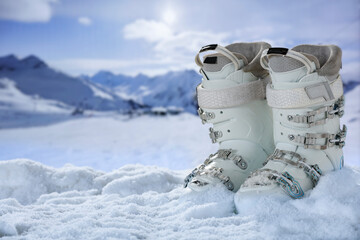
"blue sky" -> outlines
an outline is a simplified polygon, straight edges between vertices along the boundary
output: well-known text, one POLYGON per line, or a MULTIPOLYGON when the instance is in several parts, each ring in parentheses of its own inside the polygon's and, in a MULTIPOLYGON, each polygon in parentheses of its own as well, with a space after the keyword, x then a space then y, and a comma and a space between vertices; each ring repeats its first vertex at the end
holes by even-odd
POLYGON ((266 41, 275 46, 292 47, 302 43, 319 44, 338 44, 343 50, 343 74, 345 79, 360 79, 360 0, 313 0, 291 1, 287 0, 261 1, 250 0, 234 1, 226 0, 218 1, 182 0, 156 1, 86 0, 0 0, 0 55, 15 54, 22 57, 32 54, 39 56, 52 66, 73 75, 92 74, 100 70, 104 70, 133 75, 140 73, 151 75, 163 73, 170 70, 195 69, 194 56, 201 46, 211 43, 220 43, 224 45, 234 42, 266 41))

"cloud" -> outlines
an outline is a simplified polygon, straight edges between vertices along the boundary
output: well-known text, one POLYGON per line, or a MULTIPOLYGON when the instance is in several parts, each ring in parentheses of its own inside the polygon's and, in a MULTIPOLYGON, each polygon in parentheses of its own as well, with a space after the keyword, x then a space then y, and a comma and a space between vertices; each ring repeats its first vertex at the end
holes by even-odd
POLYGON ((193 58, 196 53, 201 47, 210 43, 216 43, 223 44, 230 35, 229 33, 224 32, 216 33, 208 31, 183 31, 177 32, 168 24, 160 21, 139 19, 125 26, 123 30, 124 38, 129 40, 138 39, 151 43, 153 46, 152 50, 156 61, 161 59, 166 60, 168 64, 168 68, 178 68, 178 66, 189 66, 189 62, 193 65, 193 58))
POLYGON ((50 20, 52 15, 52 10, 51 5, 57 0, 0 0, 0 19, 4 19, 9 20, 23 22, 46 22, 50 20))
POLYGON ((78 20, 79 23, 83 25, 88 26, 92 24, 92 20, 90 18, 86 17, 79 17, 78 20))
POLYGON ((167 24, 160 22, 152 20, 149 20, 139 19, 129 24, 124 27, 124 37, 127 39, 143 39, 149 42, 157 42, 170 38, 174 34, 172 30, 167 24))

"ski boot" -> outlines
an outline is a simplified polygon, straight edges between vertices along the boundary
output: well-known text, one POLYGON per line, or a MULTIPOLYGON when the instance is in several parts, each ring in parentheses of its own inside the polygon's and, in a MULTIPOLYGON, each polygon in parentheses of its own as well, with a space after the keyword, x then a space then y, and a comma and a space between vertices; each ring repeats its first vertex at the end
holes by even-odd
POLYGON ((216 44, 205 46, 200 50, 195 59, 196 64, 200 67, 200 72, 203 76, 202 82, 197 88, 197 95, 199 107, 198 112, 203 124, 208 123, 214 124, 209 130, 212 143, 219 143, 219 150, 207 158, 204 163, 193 170, 184 180, 184 186, 196 191, 201 191, 222 182, 230 191, 237 191, 241 185, 252 171, 260 168, 274 149, 271 111, 265 100, 265 88, 269 78, 269 73, 260 66, 260 57, 263 50, 271 46, 263 41, 256 43, 236 43, 223 47, 216 44), (218 52, 204 56, 204 62, 200 60, 199 54, 210 50, 218 52))
POLYGON ((291 50, 284 48, 271 48, 264 51, 261 57, 261 65, 270 72, 272 83, 267 86, 267 98, 268 104, 272 109, 273 115, 275 150, 269 157, 265 166, 251 174, 241 187, 235 196, 235 202, 238 212, 246 212, 249 206, 257 205, 255 201, 260 201, 260 196, 271 196, 279 200, 291 197, 295 199, 302 198, 306 192, 316 186, 321 176, 330 171, 341 169, 344 163, 343 153, 342 149, 345 143, 346 129, 345 124, 340 130, 340 118, 344 113, 344 102, 342 81, 339 72, 341 65, 341 49, 333 45, 298 45, 291 50))

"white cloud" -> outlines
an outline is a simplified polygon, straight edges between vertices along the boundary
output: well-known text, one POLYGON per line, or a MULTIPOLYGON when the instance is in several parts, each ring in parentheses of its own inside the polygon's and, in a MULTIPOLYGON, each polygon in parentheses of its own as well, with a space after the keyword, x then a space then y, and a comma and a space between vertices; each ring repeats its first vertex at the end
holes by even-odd
POLYGON ((92 24, 92 20, 90 18, 86 17, 79 17, 78 20, 79 23, 83 25, 88 26, 92 24))
POLYGON ((196 53, 201 47, 210 43, 218 43, 223 44, 230 35, 230 34, 222 32, 218 33, 207 31, 187 31, 177 32, 167 23, 151 20, 139 19, 125 26, 123 31, 125 39, 141 39, 153 44, 153 49, 156 59, 163 59, 167 61, 169 65, 169 68, 178 68, 178 66, 189 66, 189 63, 193 64, 193 58, 196 53))
POLYGON ((172 30, 167 24, 160 22, 152 20, 137 19, 136 21, 129 24, 124 27, 124 37, 127 39, 143 39, 149 42, 157 42, 162 41, 169 38, 173 36, 174 34, 172 30))
POLYGON ((3 19, 24 22, 45 22, 49 21, 52 15, 52 11, 51 4, 57 0, 0 0, 0 19, 3 19))
POLYGON ((151 52, 152 52, 152 58, 148 60, 133 61, 133 63, 129 63, 129 67, 123 70, 128 73, 139 72, 139 67, 143 73, 150 75, 164 73, 168 71, 174 71, 186 69, 198 69, 194 62, 194 57, 197 52, 203 46, 212 43, 224 44, 230 35, 229 33, 224 32, 216 33, 208 31, 185 31, 177 32, 171 24, 172 23, 168 23, 152 20, 139 19, 125 26, 123 31, 125 39, 138 39, 143 40, 153 45, 151 52))

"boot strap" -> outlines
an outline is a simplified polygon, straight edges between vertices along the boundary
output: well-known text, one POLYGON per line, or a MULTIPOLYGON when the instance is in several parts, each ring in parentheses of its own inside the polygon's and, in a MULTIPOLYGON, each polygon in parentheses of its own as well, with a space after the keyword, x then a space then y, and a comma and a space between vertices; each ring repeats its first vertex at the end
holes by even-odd
MULTIPOLYGON (((234 189, 234 185, 231 180, 230 177, 223 174, 223 169, 214 167, 205 168, 210 164, 217 158, 225 160, 229 160, 233 161, 236 166, 243 170, 247 169, 248 165, 246 161, 239 155, 236 154, 234 150, 230 149, 219 149, 215 154, 211 154, 201 165, 193 170, 184 180, 184 188, 186 188, 189 183, 192 179, 198 175, 208 175, 212 177, 217 178, 231 191, 234 189)), ((197 183, 200 185, 203 183, 199 182, 197 183)))
POLYGON ((195 63, 201 68, 200 71, 202 71, 203 64, 201 60, 200 59, 200 53, 207 51, 215 51, 221 54, 226 57, 234 63, 235 69, 235 70, 239 70, 240 68, 240 62, 238 59, 231 51, 224 47, 217 44, 209 44, 211 45, 207 45, 201 48, 199 52, 196 56, 195 59, 195 63))
POLYGON ((282 162, 299 168, 303 169, 304 171, 311 180, 313 184, 314 188, 316 186, 322 173, 322 172, 318 165, 317 164, 313 165, 311 165, 307 163, 305 158, 302 158, 300 154, 290 151, 275 149, 274 153, 268 157, 267 162, 271 160, 272 161, 282 162))
POLYGON ((336 80, 330 83, 328 82, 323 82, 311 85, 303 88, 283 89, 273 89, 270 84, 267 85, 266 92, 266 96, 269 106, 276 108, 298 108, 305 107, 317 104, 325 103, 332 100, 342 97, 343 93, 343 87, 340 75, 336 80))
POLYGON ((254 81, 237 85, 233 87, 221 89, 214 89, 212 90, 203 88, 201 84, 197 87, 197 95, 198 103, 201 108, 205 108, 214 109, 235 107, 240 105, 245 104, 251 101, 259 99, 264 100, 266 96, 265 91, 267 81, 263 80, 254 81))
POLYGON ((316 110, 307 112, 305 115, 288 115, 287 118, 290 122, 306 124, 308 124, 308 127, 316 126, 325 124, 326 123, 328 119, 332 119, 336 116, 342 117, 344 114, 344 98, 342 95, 335 103, 330 106, 322 107, 316 110), (324 115, 324 118, 317 120, 315 120, 317 115, 324 115))
POLYGON ((336 146, 340 148, 344 148, 345 144, 347 129, 346 125, 343 125, 343 129, 339 132, 337 134, 323 133, 306 133, 305 136, 289 134, 288 136, 289 140, 293 142, 298 144, 306 149, 311 149, 324 150, 330 147, 332 147, 336 146), (320 144, 316 143, 321 139, 326 142, 324 144, 320 144))

